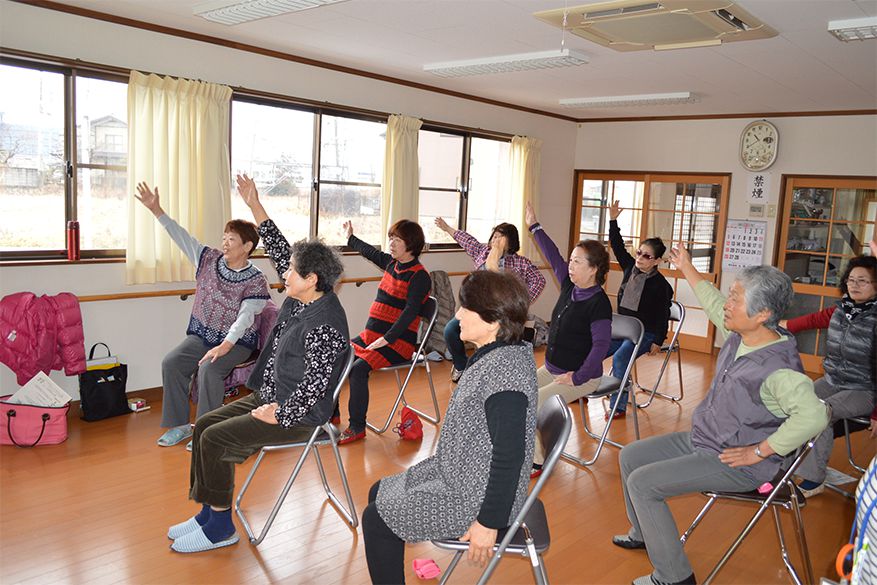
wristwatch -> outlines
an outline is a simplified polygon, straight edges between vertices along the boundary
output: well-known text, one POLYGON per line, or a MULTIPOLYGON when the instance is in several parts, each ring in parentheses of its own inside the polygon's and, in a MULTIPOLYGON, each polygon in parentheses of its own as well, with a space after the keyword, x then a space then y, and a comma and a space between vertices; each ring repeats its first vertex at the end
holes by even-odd
POLYGON ((768 457, 765 455, 763 455, 760 449, 760 443, 756 445, 754 451, 755 455, 761 459, 765 459, 768 457))

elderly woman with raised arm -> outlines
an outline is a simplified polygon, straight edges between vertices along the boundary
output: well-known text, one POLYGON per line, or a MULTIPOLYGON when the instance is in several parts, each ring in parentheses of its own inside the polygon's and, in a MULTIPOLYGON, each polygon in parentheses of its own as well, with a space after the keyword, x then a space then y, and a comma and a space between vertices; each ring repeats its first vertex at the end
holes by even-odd
MULTIPOLYGON (((877 432, 877 356, 877 242, 871 241, 872 256, 861 256, 851 259, 838 285, 843 295, 836 303, 820 312, 791 319, 786 324, 791 333, 817 328, 827 328, 826 354, 823 361, 824 376, 815 381, 815 393, 832 407, 832 423, 841 419, 871 414, 871 433, 877 432)), ((823 492, 826 473, 834 441, 833 431, 831 425, 818 439, 811 453, 796 473, 802 479, 800 486, 805 496, 810 497, 823 492)))
MULTIPOLYGON (((443 218, 439 217, 435 219, 435 225, 452 237, 472 259, 476 270, 508 271, 517 275, 525 284, 532 304, 545 287, 546 280, 537 267, 527 258, 518 254, 520 243, 518 229, 511 223, 501 223, 494 227, 487 244, 482 244, 466 231, 453 229, 443 218)), ((452 357, 453 365, 451 381, 457 383, 467 362, 465 344, 461 341, 459 320, 452 318, 447 324, 444 331, 444 337, 452 357)))
MULTIPOLYGON (((552 395, 560 395, 568 403, 594 392, 598 387, 603 374, 602 363, 610 346, 612 310, 610 301, 602 287, 609 269, 609 256, 603 245, 595 240, 584 240, 576 244, 567 262, 537 220, 532 205, 528 203, 526 209, 526 220, 530 231, 561 286, 561 292, 552 312, 544 366, 537 371, 540 405, 552 395)), ((543 449, 537 437, 532 476, 539 476, 544 458, 543 449)))
POLYGON ((238 176, 238 190, 254 214, 269 257, 284 278, 287 296, 279 311, 277 322, 247 382, 254 393, 200 417, 195 424, 190 472, 190 498, 203 506, 197 515, 168 529, 168 538, 173 539, 172 550, 183 553, 199 552, 232 545, 239 541, 231 517, 235 467, 265 446, 295 442, 307 438, 314 427, 327 423, 333 411, 332 390, 342 371, 341 357, 349 346, 346 314, 333 290, 344 268, 337 252, 319 241, 301 241, 291 246, 266 214, 251 178, 238 176))
POLYGON ((405 543, 441 538, 457 538, 470 543, 469 558, 483 564, 490 556, 499 529, 507 527, 519 512, 527 496, 529 463, 533 451, 537 408, 535 364, 531 345, 521 340, 530 301, 524 286, 515 275, 479 270, 464 278, 459 294, 461 307, 456 315, 460 322, 462 339, 473 343, 477 347, 452 395, 434 454, 400 474, 384 478, 372 486, 362 518, 363 534, 370 578, 374 584, 399 584, 405 582, 404 559, 405 543))
POLYGON ((269 297, 266 277, 249 259, 260 240, 255 224, 239 219, 229 221, 225 227, 220 250, 202 244, 165 213, 161 206, 158 188, 151 189, 144 181, 137 185, 135 197, 153 214, 182 252, 196 268, 196 289, 192 312, 184 340, 167 354, 162 362, 162 427, 169 428, 158 440, 158 445, 165 447, 175 445, 191 436, 189 397, 189 387, 194 373, 198 373, 198 404, 196 416, 200 416, 221 406, 224 398, 224 379, 239 364, 247 360, 258 346, 258 329, 254 317, 264 309, 269 297))
POLYGON ((775 478, 786 456, 824 429, 828 422, 827 409, 814 393, 812 381, 804 374, 794 338, 776 325, 793 297, 790 277, 770 266, 747 267, 738 273, 727 298, 696 271, 686 250, 680 247, 671 252, 671 260, 689 282, 711 322, 726 340, 718 356, 715 376, 707 395, 693 413, 691 430, 636 441, 622 448, 620 456, 623 495, 631 527, 627 534, 613 537, 613 544, 626 549, 646 549, 655 571, 633 581, 634 585, 694 584, 696 579, 679 539, 679 532, 666 500, 679 495, 710 490, 748 492, 775 478))

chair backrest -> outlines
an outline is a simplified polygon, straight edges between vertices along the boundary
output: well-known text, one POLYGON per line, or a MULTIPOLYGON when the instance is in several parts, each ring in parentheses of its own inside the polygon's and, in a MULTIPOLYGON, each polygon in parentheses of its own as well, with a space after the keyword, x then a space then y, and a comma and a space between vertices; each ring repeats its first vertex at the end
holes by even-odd
POLYGON ((420 330, 418 338, 418 347, 414 356, 412 356, 412 360, 416 360, 419 355, 423 353, 425 345, 428 341, 435 324, 438 312, 438 300, 433 296, 428 296, 422 306, 419 314, 422 320, 420 326, 420 330), (424 327, 424 322, 427 325, 424 327))
POLYGON ((683 305, 677 301, 673 300, 671 302, 669 318, 670 320, 678 322, 680 327, 685 317, 685 309, 683 305))
POLYGON ((627 340, 637 345, 640 343, 643 335, 644 328, 641 321, 635 317, 615 313, 612 315, 611 334, 612 339, 620 339, 627 340))
POLYGON ((351 345, 348 346, 344 354, 338 357, 338 361, 342 360, 343 366, 337 382, 332 394, 333 398, 333 402, 338 402, 342 388, 347 379, 353 363, 355 359, 355 353, 351 345))
POLYGON ((269 338, 274 327, 279 313, 278 307, 269 299, 260 314, 256 316, 258 331, 259 329, 259 338, 258 349, 261 350, 269 338))

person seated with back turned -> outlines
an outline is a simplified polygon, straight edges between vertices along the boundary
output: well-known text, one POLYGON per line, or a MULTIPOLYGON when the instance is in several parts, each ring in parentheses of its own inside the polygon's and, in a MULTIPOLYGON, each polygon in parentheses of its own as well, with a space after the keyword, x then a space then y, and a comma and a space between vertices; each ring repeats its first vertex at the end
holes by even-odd
POLYGON ((374 584, 397 584, 405 582, 404 543, 454 537, 470 543, 469 558, 482 564, 491 556, 498 530, 509 526, 519 512, 527 496, 529 463, 534 447, 537 400, 535 364, 531 344, 521 341, 529 305, 528 294, 520 280, 507 272, 476 271, 465 278, 459 291, 460 307, 456 314, 461 326, 461 338, 477 347, 450 399, 445 420, 441 428, 435 454, 399 474, 382 479, 371 487, 362 519, 364 544, 370 577, 374 584))
POLYGON ((693 413, 691 430, 638 440, 623 447, 619 459, 624 500, 631 527, 627 534, 613 537, 613 544, 626 549, 646 549, 655 572, 635 579, 633 585, 694 584, 695 576, 679 538, 679 533, 666 498, 705 490, 749 492, 774 479, 784 462, 783 458, 823 430, 828 422, 827 408, 814 394, 812 381, 804 374, 794 338, 776 325, 793 298, 791 278, 772 266, 748 267, 738 272, 727 299, 693 267, 688 251, 681 247, 672 250, 670 259, 684 275, 711 322, 726 339, 717 358, 716 374, 706 396, 693 413))
MULTIPOLYGON (((527 258, 516 253, 521 248, 517 227, 510 223, 501 223, 494 227, 487 244, 482 244, 467 232, 453 229, 443 218, 437 217, 434 224, 451 236, 472 259, 476 270, 509 271, 519 276, 527 287, 530 303, 533 303, 545 287, 546 280, 537 267, 527 258)), ((465 344, 461 341, 459 321, 455 318, 451 318, 444 329, 444 337, 453 362, 451 382, 457 383, 467 362, 465 344)))
POLYGON ((160 204, 158 187, 153 192, 144 181, 137 185, 135 197, 154 215, 186 257, 196 266, 196 286, 193 307, 185 339, 165 356, 162 362, 162 427, 169 428, 158 440, 158 445, 166 447, 178 444, 192 435, 190 423, 189 388, 193 375, 198 372, 198 401, 196 418, 221 406, 225 393, 224 380, 237 365, 247 360, 258 346, 259 336, 254 317, 262 311, 270 297, 265 276, 249 259, 260 240, 255 225, 239 218, 226 223, 220 250, 203 245, 163 211, 160 204))
MULTIPOLYGON (((657 268, 667 248, 661 239, 656 237, 643 240, 636 252, 636 259, 626 249, 617 221, 618 216, 625 210, 614 200, 609 209, 609 243, 624 273, 617 297, 617 312, 621 315, 632 316, 640 320, 644 327, 643 337, 636 358, 647 353, 654 355, 660 351, 667 335, 673 289, 657 268)), ((611 375, 619 380, 624 376, 634 345, 630 340, 613 340, 607 354, 613 356, 611 375)), ((624 418, 629 392, 619 392, 611 395, 611 405, 619 402, 613 418, 624 418)), ((608 411, 605 418, 609 417, 608 411)))
POLYGON ((343 368, 342 357, 349 347, 346 314, 333 290, 343 270, 341 259, 335 250, 318 241, 300 241, 291 246, 261 206, 253 180, 239 175, 237 180, 240 193, 254 214, 268 255, 285 281, 286 298, 279 311, 276 324, 247 381, 247 386, 257 390, 252 394, 204 415, 196 421, 190 470, 190 498, 203 506, 197 515, 168 529, 168 538, 173 539, 172 550, 183 553, 199 552, 232 545, 239 541, 231 517, 235 467, 265 446, 307 440, 314 428, 329 421, 334 406, 332 393, 343 368))
MULTIPOLYGON (((560 295, 552 312, 545 356, 545 365, 537 370, 540 405, 554 394, 559 395, 568 403, 592 393, 598 389, 603 374, 602 363, 610 346, 612 310, 610 301, 602 287, 609 269, 609 256, 604 246, 595 240, 584 240, 576 244, 567 263, 537 220, 532 205, 528 203, 526 209, 526 222, 543 255, 550 265, 561 287, 560 295)), ((537 435, 532 477, 537 477, 541 472, 544 455, 542 446, 537 435)))
MULTIPOLYGON (((794 334, 810 329, 827 328, 826 353, 823 362, 824 376, 815 381, 815 393, 832 408, 832 423, 846 418, 877 414, 877 310, 877 242, 871 241, 872 256, 859 256, 851 259, 838 284, 843 296, 835 303, 822 311, 788 320, 785 325, 794 334)), ((801 481, 799 486, 807 498, 823 492, 826 472, 834 443, 833 425, 829 425, 819 438, 808 456, 796 472, 801 481)))
MULTIPOLYGON (((370 308, 364 331, 351 340, 357 356, 349 376, 349 396, 348 403, 349 427, 342 432, 340 444, 346 444, 365 438, 366 420, 369 401, 369 374, 373 370, 410 360, 416 349, 420 313, 432 287, 431 277, 418 258, 425 244, 424 235, 420 224, 403 218, 389 228, 389 255, 354 236, 353 224, 349 220, 342 225, 347 237, 347 245, 381 269, 384 273, 378 287, 378 293, 370 308)), ((333 420, 341 422, 337 405, 333 420)))

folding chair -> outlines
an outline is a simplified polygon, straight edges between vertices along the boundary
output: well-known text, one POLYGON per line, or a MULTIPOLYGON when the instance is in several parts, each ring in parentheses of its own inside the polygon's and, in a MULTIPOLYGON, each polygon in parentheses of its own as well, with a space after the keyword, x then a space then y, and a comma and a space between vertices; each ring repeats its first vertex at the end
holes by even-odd
POLYGON ((429 295, 421 310, 421 320, 417 350, 410 360, 378 369, 377 372, 394 371, 399 391, 393 406, 383 426, 379 428, 367 421, 367 427, 378 435, 387 431, 399 407, 400 403, 414 411, 422 418, 434 424, 439 424, 441 417, 431 373, 430 361, 426 359, 425 346, 434 327, 438 310, 438 303, 435 297, 429 295), (404 395, 416 367, 425 367, 435 414, 434 417, 413 407, 405 400, 404 395), (398 371, 408 369, 403 383, 398 371), (423 323, 428 323, 424 329, 423 323))
MULTIPOLYGON (((499 563, 504 554, 514 555, 529 558, 535 582, 541 585, 547 585, 548 580, 543 558, 543 554, 550 547, 550 535, 543 503, 537 497, 555 466, 571 432, 572 420, 568 409, 561 397, 554 395, 543 404, 538 414, 537 431, 547 452, 542 473, 524 503, 520 511, 508 528, 498 531, 497 542, 493 549, 493 556, 478 581, 479 585, 486 584, 499 563)), ((440 585, 446 584, 463 555, 469 549, 469 543, 453 539, 432 540, 434 545, 442 549, 457 551, 442 577, 440 585)))
MULTIPOLYGON (((352 529, 358 527, 358 519, 338 446, 338 433, 328 421, 322 425, 315 427, 308 440, 279 445, 264 446, 261 450, 234 503, 234 508, 252 544, 259 545, 266 536, 300 471, 309 453, 313 452, 327 498, 352 529), (244 496, 264 457, 268 452, 288 449, 302 446, 304 448, 290 476, 275 503, 258 537, 254 533, 242 510, 241 506, 244 496), (349 508, 345 507, 329 487, 326 475, 318 449, 319 445, 331 445, 337 464, 339 473, 349 508)), ((333 403, 337 401, 355 358, 355 352, 349 347, 346 354, 338 359, 343 360, 344 366, 333 393, 333 403)))
POLYGON ((859 465, 855 462, 852 451, 851 437, 851 433, 869 428, 870 424, 870 416, 864 416, 860 417, 855 417, 847 418, 842 420, 844 434, 848 459, 851 466, 862 474, 866 473, 866 468, 859 465))
POLYGON ((656 396, 662 398, 675 402, 681 401, 684 396, 683 380, 681 362, 681 348, 678 339, 685 317, 685 309, 683 305, 676 301, 671 301, 669 320, 675 322, 674 331, 669 343, 662 346, 661 350, 665 355, 662 366, 657 379, 652 388, 648 389, 641 386, 637 381, 635 383, 640 392, 651 394, 645 403, 635 405, 639 408, 645 408, 649 406, 656 396), (676 353, 677 361, 677 368, 679 380, 679 395, 675 396, 662 393, 657 391, 672 354, 676 353))
POLYGON ((717 574, 721 570, 769 507, 773 513, 783 562, 796 585, 802 585, 801 579, 791 562, 787 548, 778 508, 781 507, 792 512, 798 542, 803 560, 806 579, 803 583, 812 584, 814 579, 802 518, 801 510, 806 504, 805 498, 793 481, 792 476, 810 451, 815 441, 815 437, 799 448, 795 457, 791 464, 775 483, 775 487, 767 494, 761 494, 757 491, 740 493, 717 491, 707 491, 702 493, 709 499, 687 530, 679 537, 683 545, 718 499, 723 499, 749 503, 758 505, 758 510, 722 557, 704 582, 704 585, 711 583, 717 574))
MULTIPOLYGON (((628 391, 631 403, 635 400, 633 386, 631 382, 631 373, 643 335, 644 328, 641 322, 636 317, 612 314, 611 336, 613 340, 621 339, 630 341, 635 344, 624 374, 621 380, 612 376, 602 376, 601 381, 596 391, 578 400, 579 404, 584 431, 589 436, 598 441, 597 449, 593 457, 587 460, 574 456, 564 451, 560 456, 569 462, 585 467, 594 464, 597 460, 605 443, 620 448, 624 445, 607 438, 619 401, 615 401, 611 408, 608 420, 601 435, 597 435, 589 429, 587 412, 585 406, 588 399, 605 397, 616 392, 628 391)), ((636 407, 632 410, 636 439, 639 439, 639 432, 636 407)))

